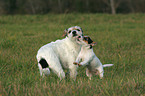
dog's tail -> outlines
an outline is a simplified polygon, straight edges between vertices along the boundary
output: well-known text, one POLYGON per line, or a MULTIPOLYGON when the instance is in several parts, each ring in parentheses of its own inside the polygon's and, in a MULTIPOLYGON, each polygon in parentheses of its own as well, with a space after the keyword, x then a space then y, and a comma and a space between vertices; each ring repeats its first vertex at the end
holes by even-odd
POLYGON ((114 65, 115 64, 104 64, 103 67, 110 67, 114 65))
POLYGON ((43 76, 43 75, 47 76, 51 73, 50 72, 49 66, 46 60, 42 58, 38 63, 38 66, 40 71, 40 75, 43 76))

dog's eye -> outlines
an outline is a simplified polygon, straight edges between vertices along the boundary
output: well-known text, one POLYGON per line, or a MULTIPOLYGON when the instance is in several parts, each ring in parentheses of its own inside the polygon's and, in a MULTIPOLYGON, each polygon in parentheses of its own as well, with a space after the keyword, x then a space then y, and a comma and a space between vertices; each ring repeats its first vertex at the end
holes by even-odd
POLYGON ((71 33, 71 29, 70 31, 67 33, 71 33))
POLYGON ((84 37, 84 40, 88 41, 88 38, 84 37))
POLYGON ((79 31, 81 30, 77 29, 75 30, 79 31))

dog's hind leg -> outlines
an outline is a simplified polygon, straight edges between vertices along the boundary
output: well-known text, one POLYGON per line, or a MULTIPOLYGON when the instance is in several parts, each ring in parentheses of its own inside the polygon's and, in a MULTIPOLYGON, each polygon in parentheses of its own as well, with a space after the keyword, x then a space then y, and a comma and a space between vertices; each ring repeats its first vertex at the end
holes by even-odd
POLYGON ((65 79, 65 74, 59 60, 57 56, 54 55, 49 58, 46 58, 47 63, 48 61, 49 67, 60 79, 61 81, 64 77, 65 79))
POLYGON ((91 81, 92 74, 91 71, 87 68, 86 67, 86 72, 87 78, 88 76, 91 81))
MULTIPOLYGON (((99 73, 100 78, 102 79, 103 77, 104 72, 103 67, 101 64, 97 69, 99 73)), ((98 73, 97 72, 97 74, 98 74, 98 73)))
POLYGON ((49 66, 46 60, 42 58, 41 59, 38 63, 38 65, 41 77, 42 76, 49 75, 50 73, 50 71, 48 67, 49 67, 49 66))
POLYGON ((77 70, 78 66, 74 65, 73 65, 69 67, 70 74, 70 78, 74 80, 75 82, 77 74, 77 70))
POLYGON ((61 80, 65 78, 65 74, 62 68, 63 67, 56 65, 58 66, 53 67, 53 66, 50 67, 52 70, 60 79, 61 80))

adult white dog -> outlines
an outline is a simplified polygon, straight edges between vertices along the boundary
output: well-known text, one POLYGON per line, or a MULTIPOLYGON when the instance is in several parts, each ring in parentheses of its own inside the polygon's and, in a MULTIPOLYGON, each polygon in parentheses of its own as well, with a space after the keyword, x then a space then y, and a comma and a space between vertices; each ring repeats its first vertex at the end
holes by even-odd
POLYGON ((83 36, 83 32, 81 28, 78 26, 74 26, 65 30, 64 36, 66 36, 67 37, 61 40, 58 40, 54 42, 49 43, 43 46, 39 49, 36 57, 38 62, 38 66, 40 71, 40 75, 42 76, 51 74, 50 73, 49 67, 54 73, 56 73, 59 78, 61 79, 65 78, 65 74, 63 70, 63 68, 65 68, 69 69, 70 73, 70 77, 74 79, 76 79, 77 71, 77 65, 76 67, 73 63, 78 55, 81 47, 76 41, 77 40, 77 36, 83 36))

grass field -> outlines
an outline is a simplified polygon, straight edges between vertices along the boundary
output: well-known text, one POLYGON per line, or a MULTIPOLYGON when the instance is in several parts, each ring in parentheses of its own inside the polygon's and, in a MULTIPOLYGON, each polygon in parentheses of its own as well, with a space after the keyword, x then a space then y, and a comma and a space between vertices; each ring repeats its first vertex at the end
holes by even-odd
POLYGON ((0 96, 64 96, 145 96, 145 14, 129 14, 125 15, 119 14, 120 15, 97 14, 74 14, 62 14, 58 15, 54 14, 40 15, 24 15, 4 16, 0 16, 0 80, 0 96), (39 71, 37 66, 36 55, 39 48, 45 44, 58 39, 62 39, 62 36, 64 29, 70 27, 76 25, 83 27, 84 34, 89 36, 98 43, 94 47, 94 51, 100 59, 102 63, 112 63, 115 65, 109 68, 104 68, 104 79, 100 80, 98 76, 94 76, 91 81, 86 77, 85 72, 85 68, 79 68, 78 73, 77 80, 74 82, 69 79, 69 76, 64 80, 60 82, 56 75, 52 74, 47 78, 42 79, 39 74, 39 71))

